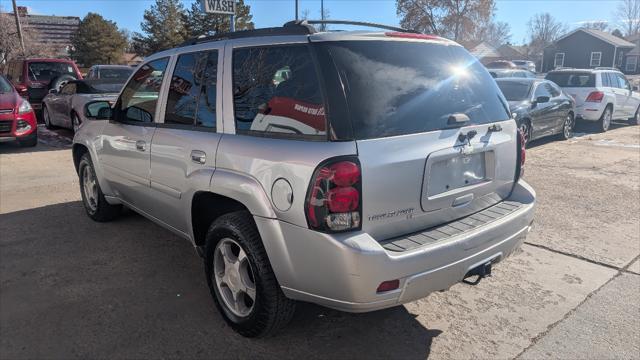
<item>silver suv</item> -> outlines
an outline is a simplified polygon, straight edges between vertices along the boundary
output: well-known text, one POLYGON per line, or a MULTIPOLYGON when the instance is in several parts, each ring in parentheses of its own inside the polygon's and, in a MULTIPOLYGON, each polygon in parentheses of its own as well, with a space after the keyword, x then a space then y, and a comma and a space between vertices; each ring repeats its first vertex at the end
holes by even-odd
POLYGON ((88 120, 74 137, 73 158, 79 177, 83 201, 89 216, 96 221, 114 220, 123 204, 191 242, 203 258, 206 277, 214 301, 228 323, 243 336, 262 336, 286 324, 293 314, 295 301, 306 301, 349 312, 366 312, 404 304, 463 281, 474 283, 491 272, 491 267, 517 249, 530 229, 534 214, 535 192, 520 177, 525 157, 523 143, 503 95, 485 68, 461 46, 446 39, 393 28, 386 32, 318 32, 306 22, 295 22, 282 27, 233 33, 202 39, 151 56, 134 72, 112 109, 107 102, 88 102, 85 110, 88 120))

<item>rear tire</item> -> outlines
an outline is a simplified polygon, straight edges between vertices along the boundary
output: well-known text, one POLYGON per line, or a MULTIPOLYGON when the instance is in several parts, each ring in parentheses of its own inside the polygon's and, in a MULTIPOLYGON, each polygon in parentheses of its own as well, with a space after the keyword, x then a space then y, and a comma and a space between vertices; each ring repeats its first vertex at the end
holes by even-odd
POLYGON ((567 140, 573 137, 573 135, 575 124, 575 118, 572 113, 567 114, 567 115, 563 124, 562 131, 560 134, 561 139, 566 140, 567 140))
POLYGON ((633 117, 628 119, 628 123, 631 125, 639 125, 640 123, 640 106, 636 111, 633 117))
POLYGON ((599 133, 600 132, 605 132, 609 130, 611 124, 612 118, 612 109, 611 105, 607 105, 607 106, 603 112, 603 113, 597 123, 599 133))
POLYGON ((107 222, 116 218, 121 213, 122 205, 110 205, 106 200, 98 182, 94 167, 89 153, 85 153, 81 158, 78 169, 80 188, 83 204, 89 217, 95 221, 100 222, 107 222))
POLYGON ((46 106, 43 105, 42 110, 42 114, 43 120, 47 129, 52 129, 57 128, 52 124, 50 114, 46 106))
POLYGON ((257 337, 268 336, 289 323, 295 311, 295 301, 286 298, 274 274, 256 226, 250 214, 246 211, 239 211, 223 215, 212 223, 207 233, 204 260, 206 278, 213 300, 224 319, 236 332, 246 337, 257 337), (229 305, 230 297, 237 299, 235 305, 229 305), (231 261, 224 255, 228 250, 231 254, 231 261), (221 249, 227 244, 229 250, 221 249), (244 266, 244 275, 239 273, 244 266), (231 285, 224 283, 228 278, 231 285), (247 291, 235 289, 254 289, 247 291), (231 266, 237 262, 237 267, 231 266), (241 309, 238 303, 242 302, 241 309))

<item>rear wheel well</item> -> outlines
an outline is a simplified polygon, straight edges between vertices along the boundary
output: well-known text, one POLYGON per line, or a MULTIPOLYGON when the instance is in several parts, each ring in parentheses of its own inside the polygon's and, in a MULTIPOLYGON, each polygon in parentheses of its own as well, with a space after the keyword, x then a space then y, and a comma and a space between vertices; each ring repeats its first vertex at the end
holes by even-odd
POLYGON ((243 204, 231 198, 210 192, 198 192, 194 195, 191 207, 191 215, 195 246, 204 246, 206 241, 206 234, 211 224, 219 217, 228 213, 244 210, 249 211, 243 204))
POLYGON ((74 144, 73 147, 72 152, 74 165, 77 173, 80 161, 83 155, 88 152, 88 148, 81 144, 74 144))

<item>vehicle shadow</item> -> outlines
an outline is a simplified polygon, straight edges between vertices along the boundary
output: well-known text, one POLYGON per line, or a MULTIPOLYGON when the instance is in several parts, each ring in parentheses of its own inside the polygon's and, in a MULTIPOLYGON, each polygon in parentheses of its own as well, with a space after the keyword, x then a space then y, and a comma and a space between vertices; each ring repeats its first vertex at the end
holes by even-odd
POLYGON ((73 131, 66 129, 62 129, 48 130, 41 124, 38 128, 38 144, 34 147, 22 147, 16 142, 0 143, 0 154, 6 154, 27 153, 47 151, 65 150, 71 147, 73 136, 73 131))
POLYGON ((69 202, 0 215, 0 333, 0 352, 3 358, 163 358, 167 357, 194 358, 427 358, 434 338, 441 334, 440 330, 427 328, 403 306, 366 314, 348 314, 301 302, 292 323, 284 330, 272 337, 261 339, 247 339, 238 335, 226 324, 213 305, 205 280, 202 263, 190 244, 131 211, 127 211, 118 219, 110 223, 96 223, 87 217, 80 202, 69 202))
MULTIPOLYGON (((582 121, 583 122, 577 122, 574 129, 574 138, 579 137, 585 136, 593 134, 602 134, 595 128, 594 124, 582 121)), ((554 136, 550 136, 539 139, 532 141, 527 145, 527 149, 535 148, 552 142, 559 141, 559 135, 554 136)), ((630 125, 623 121, 612 121, 610 126, 609 131, 615 130, 619 128, 623 128, 630 125)))

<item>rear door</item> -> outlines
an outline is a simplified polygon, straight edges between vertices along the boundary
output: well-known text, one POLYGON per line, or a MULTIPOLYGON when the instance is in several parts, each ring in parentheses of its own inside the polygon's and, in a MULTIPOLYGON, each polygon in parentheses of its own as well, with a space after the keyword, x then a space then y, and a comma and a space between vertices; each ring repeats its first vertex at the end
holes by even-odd
POLYGON ((620 114, 620 118, 625 119, 633 117, 635 113, 636 108, 634 99, 632 97, 632 90, 631 86, 629 82, 623 74, 619 73, 614 73, 618 81, 618 85, 621 96, 623 98, 624 104, 622 108, 623 112, 620 114))
POLYGON ((216 165, 216 152, 221 136, 217 131, 219 121, 221 124, 221 102, 218 95, 222 93, 222 82, 218 80, 218 74, 222 72, 222 47, 219 46, 205 50, 180 54, 173 69, 166 100, 163 104, 163 122, 159 124, 152 142, 151 153, 151 187, 154 194, 155 205, 151 211, 152 215, 182 233, 187 233, 190 226, 190 207, 195 189, 201 189, 208 186, 216 165))
MULTIPOLYGON (((510 194, 513 185, 516 165, 516 124, 510 117, 506 100, 485 68, 463 48, 444 41, 384 41, 369 40, 322 43, 321 48, 331 54, 343 82, 362 169, 363 230, 380 240, 408 233, 463 217, 499 202, 510 194)), ((332 123, 341 121, 333 116, 332 123)))
POLYGON ((628 111, 628 106, 627 104, 630 93, 630 89, 626 89, 626 79, 620 74, 612 72, 608 72, 609 77, 612 84, 612 91, 615 95, 615 103, 613 117, 614 119, 618 119, 631 117, 627 115, 628 111))
POLYGON ((139 209, 148 212, 154 204, 150 187, 150 151, 152 139, 156 129, 156 122, 158 111, 157 105, 161 87, 170 58, 161 58, 150 62, 140 67, 123 90, 114 108, 114 120, 105 125, 102 138, 99 154, 105 177, 120 198, 139 209))

